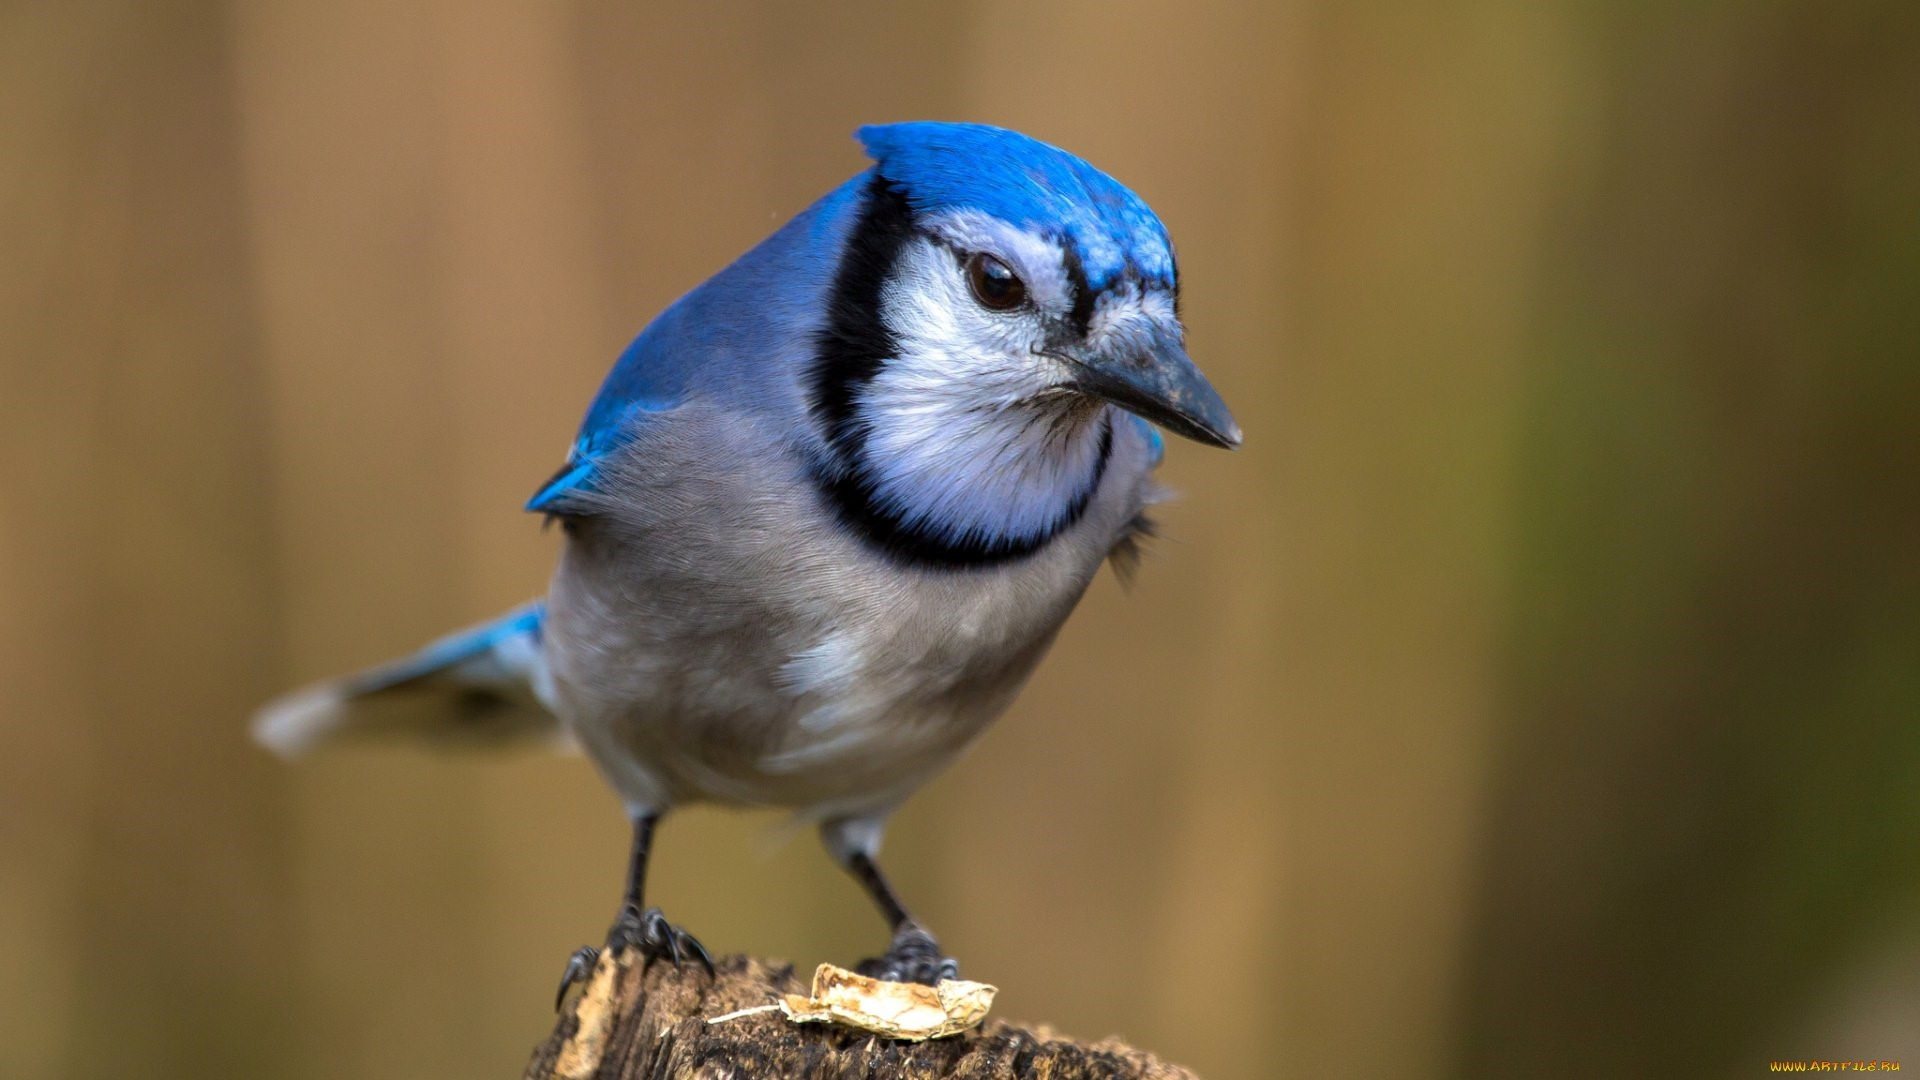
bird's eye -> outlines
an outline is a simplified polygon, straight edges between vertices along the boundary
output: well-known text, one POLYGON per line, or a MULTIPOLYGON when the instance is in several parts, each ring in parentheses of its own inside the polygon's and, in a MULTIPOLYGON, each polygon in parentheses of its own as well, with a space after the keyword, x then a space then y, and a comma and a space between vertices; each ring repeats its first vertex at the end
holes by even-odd
POLYGON ((974 253, 966 261, 966 272, 973 295, 981 306, 994 311, 1006 311, 1017 307, 1026 301, 1027 293, 1026 287, 1019 277, 1000 259, 986 253, 974 253))

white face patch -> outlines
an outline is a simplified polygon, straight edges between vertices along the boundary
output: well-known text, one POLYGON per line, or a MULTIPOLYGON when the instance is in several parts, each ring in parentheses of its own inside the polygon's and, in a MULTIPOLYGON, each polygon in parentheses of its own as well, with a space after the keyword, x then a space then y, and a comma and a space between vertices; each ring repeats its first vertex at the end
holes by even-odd
POLYGON ((1022 275, 1037 305, 1006 312, 987 311, 974 300, 954 250, 924 236, 908 242, 882 295, 881 316, 897 343, 896 353, 861 390, 856 408, 868 431, 863 458, 878 501, 907 525, 932 530, 955 542, 1029 537, 1052 528, 1088 490, 1098 474, 1104 406, 1061 388, 1074 374, 1065 362, 1045 354, 1048 319, 1037 307, 1049 299, 1042 290, 1058 288, 1059 301, 1072 306, 1057 250, 1046 240, 1029 236, 1020 249, 1001 241, 989 247, 949 240, 966 251, 989 250, 1022 275), (1043 253, 1052 261, 1053 280, 1026 274, 1043 253))
POLYGON ((977 211, 963 210, 936 215, 922 223, 928 232, 961 251, 989 253, 1006 263, 1026 284, 1029 296, 1041 313, 1061 318, 1072 309, 1075 297, 1063 265, 1064 252, 1056 241, 1021 230, 1002 220, 977 211))
POLYGON ((1095 302, 1083 346, 1092 354, 1118 355, 1147 348, 1171 326, 1177 334, 1178 323, 1173 296, 1162 288, 1147 289, 1137 282, 1119 282, 1100 294, 1095 302))

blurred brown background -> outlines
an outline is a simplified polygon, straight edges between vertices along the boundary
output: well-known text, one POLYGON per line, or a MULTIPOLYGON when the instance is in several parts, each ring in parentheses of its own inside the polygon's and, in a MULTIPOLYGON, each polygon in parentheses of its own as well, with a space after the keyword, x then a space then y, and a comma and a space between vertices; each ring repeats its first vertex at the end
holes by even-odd
MULTIPOLYGON (((1078 151, 1146 196, 1180 243, 1192 345, 1250 434, 1235 456, 1175 444, 1166 472, 1184 495, 1131 595, 1102 580, 1013 714, 896 821, 888 853, 906 895, 1012 1015, 1093 1037, 1115 1031, 1214 1077, 1754 1076, 1773 1058, 1920 1058, 1920 531, 1913 488, 1920 337, 1920 44, 1915 4, 1034 5, 846 6, 301 2, 206 4, 77 1, 0 7, 0 1076, 473 1077, 518 1075, 566 952, 604 932, 623 867, 622 815, 581 760, 353 751, 287 767, 246 742, 249 709, 296 682, 378 661, 541 591, 556 542, 517 506, 557 463, 606 365, 655 311, 857 168, 856 123, 930 116, 1006 123, 1078 151)), ((847 961, 881 945, 878 920, 807 835, 769 839, 770 816, 688 812, 664 828, 653 895, 718 949, 847 961)))

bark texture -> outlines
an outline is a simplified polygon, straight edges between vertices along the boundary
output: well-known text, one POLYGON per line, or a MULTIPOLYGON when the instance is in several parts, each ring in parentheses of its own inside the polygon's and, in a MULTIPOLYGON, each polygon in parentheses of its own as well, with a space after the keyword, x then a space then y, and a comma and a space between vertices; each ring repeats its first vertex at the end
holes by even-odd
POLYGON ((775 1002, 780 995, 808 991, 791 966, 738 955, 719 961, 717 978, 711 979, 696 965, 646 964, 630 952, 615 958, 603 957, 587 985, 567 1003, 550 1037, 535 1050, 524 1080, 728 1080, 742 1078, 973 1080, 1136 1078, 1143 1080, 1195 1080, 1193 1074, 1111 1039, 1091 1044, 1078 1043, 1041 1028, 1022 1028, 995 1019, 963 1035, 918 1043, 891 1040, 835 1025, 792 1023, 776 1011, 710 1024, 708 1019, 775 1002))

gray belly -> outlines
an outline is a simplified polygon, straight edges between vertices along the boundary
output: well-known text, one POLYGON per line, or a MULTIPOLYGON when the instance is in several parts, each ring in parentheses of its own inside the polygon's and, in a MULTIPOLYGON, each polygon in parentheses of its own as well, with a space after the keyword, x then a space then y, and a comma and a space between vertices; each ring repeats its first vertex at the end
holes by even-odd
POLYGON ((1040 658, 1141 500, 1138 479, 1114 475, 1079 522, 1037 554, 989 569, 921 570, 902 567, 866 547, 820 511, 813 491, 777 453, 739 449, 746 439, 661 440, 634 453, 647 466, 618 477, 606 513, 576 522, 552 585, 544 634, 552 696, 563 718, 630 806, 655 808, 693 800, 792 807, 821 818, 890 808, 958 754, 1005 708, 1040 658))
POLYGON ((591 538, 570 542, 550 597, 546 641, 555 694, 576 734, 630 802, 661 805, 702 800, 795 807, 830 816, 867 811, 895 803, 961 751, 1005 708, 1047 647, 1091 574, 1061 575, 1045 589, 1010 589, 1006 579, 974 574, 921 582, 908 578, 850 586, 843 575, 823 575, 790 566, 790 580, 715 578, 601 546, 591 538))

